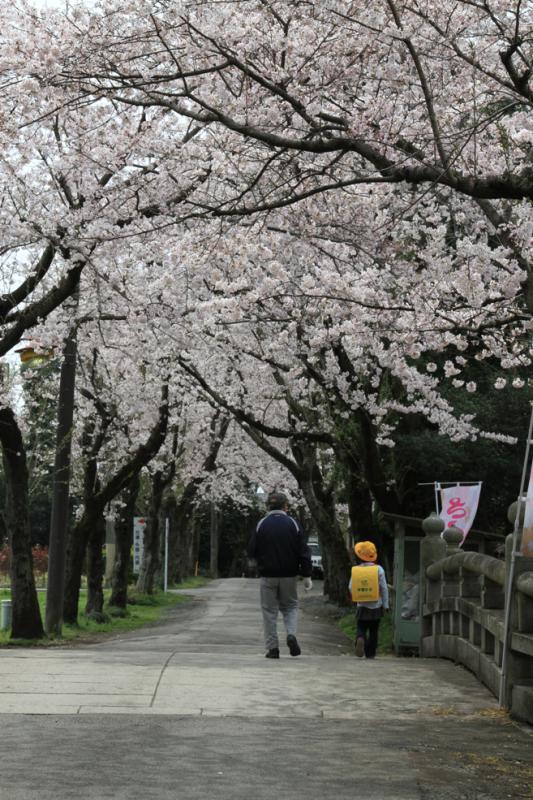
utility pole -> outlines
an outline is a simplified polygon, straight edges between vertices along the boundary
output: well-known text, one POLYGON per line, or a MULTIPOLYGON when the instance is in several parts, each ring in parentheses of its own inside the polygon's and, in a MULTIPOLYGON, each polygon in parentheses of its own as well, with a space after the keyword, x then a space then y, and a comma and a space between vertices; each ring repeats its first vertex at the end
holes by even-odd
MULTIPOLYGON (((60 376, 57 421, 56 451, 53 480, 51 522, 50 527, 48 579, 46 605, 45 630, 47 634, 60 635, 62 627, 65 578, 66 544, 69 509, 71 446, 73 423, 76 361, 77 355, 77 325, 75 320, 64 343, 60 376)), ((79 288, 73 296, 74 303, 72 310, 75 317, 79 299, 79 288)))

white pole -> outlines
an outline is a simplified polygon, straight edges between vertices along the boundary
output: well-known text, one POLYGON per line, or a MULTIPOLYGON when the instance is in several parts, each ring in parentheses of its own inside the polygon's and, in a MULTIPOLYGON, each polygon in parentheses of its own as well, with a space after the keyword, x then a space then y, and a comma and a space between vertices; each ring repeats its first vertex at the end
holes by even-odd
POLYGON ((505 690, 510 642, 514 576, 520 526, 520 516, 523 504, 525 509, 526 497, 524 497, 525 482, 527 471, 533 426, 533 404, 532 402, 528 435, 519 496, 513 531, 511 562, 508 575, 505 596, 504 626, 501 675, 500 677, 499 706, 506 706, 505 690))
POLYGON ((165 520, 165 551, 164 574, 164 592, 166 593, 168 589, 168 551, 169 529, 169 520, 167 517, 165 520))
POLYGON ((440 483, 438 482, 434 482, 435 500, 436 508, 436 512, 438 516, 439 514, 439 499, 440 483))

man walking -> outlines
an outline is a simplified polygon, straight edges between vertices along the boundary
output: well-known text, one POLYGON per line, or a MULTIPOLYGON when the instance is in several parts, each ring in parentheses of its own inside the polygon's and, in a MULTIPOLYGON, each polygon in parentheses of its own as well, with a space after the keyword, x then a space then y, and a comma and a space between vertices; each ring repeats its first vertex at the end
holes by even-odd
POLYGON ((267 658, 279 659, 279 645, 277 631, 278 612, 281 611, 287 635, 286 641, 291 656, 297 656, 302 653, 296 637, 298 608, 297 575, 304 576, 304 588, 309 591, 312 586, 311 575, 312 569, 311 554, 302 529, 297 520, 288 515, 288 499, 282 492, 272 492, 267 499, 268 513, 259 522, 250 540, 248 551, 249 556, 257 561, 259 574, 261 578, 260 587, 261 602, 267 658))

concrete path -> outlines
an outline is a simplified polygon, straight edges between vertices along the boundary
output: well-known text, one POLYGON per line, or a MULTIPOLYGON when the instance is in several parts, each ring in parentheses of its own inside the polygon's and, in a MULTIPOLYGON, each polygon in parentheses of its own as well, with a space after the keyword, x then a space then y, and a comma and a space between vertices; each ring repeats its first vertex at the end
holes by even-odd
POLYGON ((69 800, 81 793, 88 799, 205 798, 317 798, 394 800, 529 797, 533 774, 533 738, 499 714, 494 698, 466 671, 446 661, 384 658, 371 662, 356 659, 342 634, 304 603, 299 637, 304 654, 291 659, 283 643, 280 661, 264 660, 260 623, 257 581, 236 579, 216 582, 193 592, 193 602, 176 607, 164 623, 93 646, 49 649, 5 649, 0 651, 0 699, 2 763, 0 770, 0 800, 69 800))

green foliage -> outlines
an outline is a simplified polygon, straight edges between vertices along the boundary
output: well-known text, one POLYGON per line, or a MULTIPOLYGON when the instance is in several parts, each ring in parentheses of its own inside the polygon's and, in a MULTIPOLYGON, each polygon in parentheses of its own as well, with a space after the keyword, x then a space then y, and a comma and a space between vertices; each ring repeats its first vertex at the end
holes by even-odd
MULTIPOLYGON (((434 506, 433 487, 418 487, 418 483, 435 481, 483 481, 480 504, 474 527, 495 532, 506 532, 506 509, 518 494, 533 391, 527 384, 521 389, 508 388, 499 391, 494 388, 494 381, 499 374, 490 364, 473 362, 464 370, 468 380, 477 383, 477 391, 469 393, 462 389, 448 388, 444 393, 460 414, 471 414, 481 430, 514 437, 519 441, 515 446, 480 437, 473 441, 463 440, 455 442, 438 434, 437 430, 419 419, 412 417, 399 421, 397 443, 391 461, 391 473, 400 489, 404 513, 424 517, 434 506)), ((513 374, 506 375, 509 382, 513 379, 513 374)))

